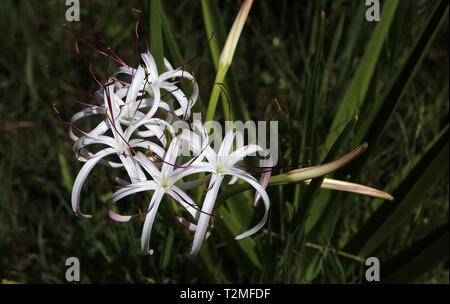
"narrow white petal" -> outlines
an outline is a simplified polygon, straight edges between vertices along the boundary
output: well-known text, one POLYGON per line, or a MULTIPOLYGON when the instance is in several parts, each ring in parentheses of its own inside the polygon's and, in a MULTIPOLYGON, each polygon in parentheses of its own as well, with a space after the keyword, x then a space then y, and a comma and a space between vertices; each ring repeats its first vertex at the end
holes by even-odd
POLYGON ((238 179, 238 177, 234 176, 233 176, 228 183, 230 185, 232 185, 236 183, 238 179))
POLYGON ((232 147, 235 133, 231 130, 229 130, 225 136, 224 140, 223 141, 217 154, 220 156, 228 156, 232 147))
POLYGON ((140 91, 142 88, 142 81, 143 83, 145 76, 145 72, 144 70, 140 65, 137 70, 135 70, 133 78, 133 80, 128 91, 125 103, 129 104, 135 101, 140 93, 140 91))
POLYGON ((137 138, 129 141, 129 145, 134 148, 137 147, 143 148, 147 150, 148 150, 149 146, 152 152, 152 153, 157 155, 162 158, 165 156, 165 151, 161 146, 156 143, 152 142, 148 140, 138 139, 137 138))
POLYGON ((178 137, 174 137, 176 138, 173 138, 168 150, 164 159, 164 162, 162 166, 161 173, 164 175, 173 171, 174 169, 175 161, 178 156, 181 146, 181 142, 178 137))
POLYGON ((169 71, 173 70, 173 68, 169 61, 165 58, 164 57, 164 62, 165 68, 169 71))
POLYGON ((157 79, 159 74, 158 73, 156 64, 154 59, 150 52, 146 52, 141 54, 142 59, 143 59, 146 66, 147 70, 152 78, 153 79, 157 79))
POLYGON ((209 174, 204 177, 205 178, 201 178, 194 180, 175 184, 181 189, 184 190, 188 190, 199 186, 203 184, 203 181, 205 181, 205 183, 209 183, 209 182, 211 178, 211 174, 209 174))
POLYGON ((131 184, 124 188, 122 188, 114 193, 111 197, 108 202, 108 207, 110 208, 116 203, 123 198, 130 195, 141 192, 147 191, 154 190, 158 188, 155 182, 153 181, 143 181, 145 182, 140 182, 133 184, 131 184))
POLYGON ((142 180, 137 168, 137 164, 135 162, 134 158, 128 155, 127 156, 120 154, 119 153, 119 157, 127 172, 129 176, 132 183, 134 183, 145 180, 145 176, 144 175, 144 180, 142 180))
POLYGON ((145 170, 151 175, 153 179, 157 179, 161 177, 161 173, 158 169, 143 153, 139 151, 134 157, 145 170))
POLYGON ((152 228, 156 215, 159 205, 164 194, 164 191, 161 189, 157 189, 153 194, 150 202, 149 207, 150 212, 146 215, 143 229, 141 237, 141 246, 142 250, 146 253, 150 253, 150 244, 151 232, 152 228))
POLYGON ((267 220, 268 216, 268 212, 270 207, 270 201, 268 196, 265 190, 252 176, 245 172, 241 170, 234 168, 230 168, 226 173, 244 180, 252 186, 261 196, 264 202, 265 210, 264 216, 260 222, 255 226, 251 229, 235 237, 238 240, 249 236, 255 233, 261 229, 265 224, 267 220))
POLYGON ((191 214, 192 217, 197 220, 200 212, 199 211, 200 207, 182 190, 176 186, 172 185, 170 189, 167 193, 172 197, 191 214))
POLYGON ((213 209, 223 178, 224 177, 215 175, 211 178, 210 187, 212 189, 209 189, 205 197, 202 208, 199 218, 196 231, 194 237, 193 245, 192 249, 190 253, 192 256, 196 256, 200 249, 204 239, 207 229, 209 225, 210 215, 213 209))
MULTIPOLYGON (((167 85, 161 85, 161 89, 162 88, 168 91, 178 102, 180 106, 181 111, 181 115, 185 115, 184 114, 188 115, 188 105, 190 109, 191 107, 188 98, 185 94, 179 87, 173 85, 169 85, 165 84, 167 85)), ((176 114, 178 115, 177 111, 176 114)))
POLYGON ((116 153, 115 149, 109 148, 98 152, 90 159, 85 163, 79 172, 74 182, 72 190, 71 198, 72 208, 76 215, 86 218, 93 216, 83 214, 80 210, 80 199, 82 187, 87 177, 96 164, 104 157, 108 155, 116 153))
POLYGON ((76 156, 78 156, 80 149, 84 148, 89 145, 96 144, 103 144, 113 148, 117 145, 116 144, 115 140, 112 138, 107 136, 101 135, 94 137, 90 137, 85 135, 75 142, 73 146, 73 151, 76 156))
POLYGON ((230 165, 233 165, 240 161, 247 156, 254 153, 261 151, 263 151, 263 148, 258 145, 248 145, 241 148, 231 153, 229 157, 230 165))

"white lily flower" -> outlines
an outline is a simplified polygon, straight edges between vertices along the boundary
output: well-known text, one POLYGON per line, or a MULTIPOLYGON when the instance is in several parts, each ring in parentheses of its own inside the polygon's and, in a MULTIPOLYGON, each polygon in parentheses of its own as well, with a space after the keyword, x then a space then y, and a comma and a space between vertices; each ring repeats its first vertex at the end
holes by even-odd
POLYGON ((119 215, 111 210, 112 205, 116 203, 121 199, 129 195, 145 191, 154 191, 148 209, 145 220, 141 238, 141 248, 146 253, 153 253, 150 249, 150 238, 152 228, 158 208, 165 193, 169 195, 190 213, 195 220, 199 215, 197 204, 180 188, 175 184, 182 178, 195 172, 195 168, 189 163, 176 169, 175 162, 180 150, 181 142, 176 136, 172 141, 166 154, 160 171, 143 153, 138 152, 135 158, 138 162, 153 179, 137 182, 115 192, 109 200, 110 217, 119 222, 127 222, 137 215, 119 215))
MULTIPOLYGON (((128 132, 130 136, 133 131, 137 131, 139 136, 143 137, 139 132, 138 127, 143 126, 147 127, 152 133, 147 135, 155 135, 165 147, 167 140, 165 134, 165 130, 169 130, 173 134, 173 128, 163 119, 151 117, 156 110, 154 106, 146 115, 138 110, 138 103, 144 106, 155 105, 151 100, 146 100, 136 101, 138 96, 137 87, 138 82, 134 82, 129 89, 127 96, 128 103, 123 103, 122 99, 114 91, 114 87, 107 87, 104 91, 104 107, 92 107, 78 113, 72 117, 72 124, 79 119, 83 117, 98 114, 105 114, 105 120, 90 132, 86 134, 74 144, 74 150, 75 154, 80 160, 85 161, 84 157, 79 158, 79 149, 96 142, 98 136, 102 135, 110 129, 116 137, 117 130, 113 130, 121 123, 130 127, 128 132), (132 112, 135 118, 128 119, 132 112), (113 109, 108 112, 107 109, 113 109), (113 114, 108 115, 109 112, 113 114)), ((161 106, 168 109, 168 105, 160 101, 161 106)), ((122 166, 119 164, 115 163, 111 163, 112 166, 122 166)))
MULTIPOLYGON (((129 126, 124 133, 120 124, 117 120, 113 121, 111 118, 104 124, 106 128, 111 129, 113 137, 99 134, 97 135, 94 131, 82 137, 75 143, 73 148, 76 155, 79 156, 79 151, 89 145, 96 144, 102 144, 109 147, 94 154, 89 152, 82 156, 86 162, 80 171, 75 180, 72 191, 72 208, 77 215, 83 217, 92 217, 81 213, 79 204, 81 189, 87 177, 93 168, 98 162, 102 161, 108 165, 114 167, 124 166, 130 178, 131 182, 146 180, 145 174, 132 156, 132 152, 135 153, 134 148, 140 148, 149 149, 162 158, 165 154, 164 149, 156 143, 136 138, 130 139, 136 129, 149 122, 146 120, 142 120, 129 126), (122 163, 120 164, 102 160, 107 156, 116 154, 122 163)), ((158 120, 159 123, 166 126, 169 131, 174 134, 172 127, 168 123, 163 120, 158 120)), ((114 97, 114 93, 110 91, 110 96, 114 97)), ((96 129, 102 128, 103 124, 97 127, 96 129)), ((105 99, 108 98, 105 91, 105 99)))
POLYGON ((190 143, 190 147, 194 152, 201 153, 206 157, 207 162, 198 162, 193 165, 195 173, 200 172, 208 172, 212 174, 197 225, 194 237, 193 246, 190 254, 194 256, 198 254, 204 239, 211 215, 222 181, 226 175, 232 176, 232 179, 241 179, 247 182, 256 190, 258 197, 262 198, 264 202, 265 212, 261 221, 251 229, 235 237, 235 239, 241 239, 249 236, 257 232, 263 227, 267 220, 270 203, 269 198, 264 188, 253 176, 246 172, 234 166, 245 157, 249 155, 264 150, 259 145, 251 144, 240 148, 233 152, 231 151, 235 135, 242 136, 241 132, 235 133, 230 129, 227 133, 217 153, 209 145, 205 145, 206 137, 204 132, 202 132, 203 136, 198 136, 190 132, 183 133, 183 140, 190 143))
MULTIPOLYGON (((167 140, 164 133, 164 128, 161 128, 161 119, 153 117, 159 107, 168 112, 171 110, 168 104, 158 99, 144 98, 142 83, 145 73, 143 68, 140 66, 136 73, 136 76, 129 87, 112 78, 112 84, 106 87, 102 91, 104 98, 104 104, 101 106, 92 106, 77 113, 70 119, 73 125, 82 118, 95 115, 102 115, 113 120, 117 120, 123 125, 129 126, 134 123, 139 123, 144 120, 148 121, 144 125, 149 131, 138 131, 138 135, 142 137, 148 137, 155 136, 159 138, 161 142, 165 145, 167 140), (146 113, 142 112, 142 109, 150 107, 150 110, 146 113)), ((102 135, 110 129, 111 125, 106 118, 98 126, 87 134, 93 136, 102 135)), ((70 137, 76 142, 79 138, 73 132, 73 128, 70 126, 69 133, 70 137)))
POLYGON ((131 67, 125 66, 120 67, 117 74, 123 73, 126 74, 133 75, 133 83, 137 77, 137 80, 141 82, 142 88, 154 99, 156 104, 160 100, 161 94, 161 89, 163 89, 170 93, 178 102, 180 106, 179 108, 175 108, 173 112, 178 117, 190 116, 190 110, 197 100, 199 93, 198 85, 192 75, 180 68, 174 69, 166 59, 164 60, 167 71, 159 74, 153 57, 149 52, 140 54, 145 64, 144 75, 139 74, 139 68, 135 72, 131 67), (178 86, 176 82, 169 80, 174 78, 184 78, 190 80, 193 84, 193 90, 192 95, 188 98, 178 86))

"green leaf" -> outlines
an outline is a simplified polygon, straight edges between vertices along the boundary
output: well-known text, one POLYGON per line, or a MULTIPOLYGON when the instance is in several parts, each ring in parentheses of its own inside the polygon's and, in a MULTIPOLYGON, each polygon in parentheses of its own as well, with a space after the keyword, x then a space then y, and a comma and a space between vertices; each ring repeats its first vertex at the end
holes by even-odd
POLYGON ((394 78, 390 83, 391 84, 385 95, 379 100, 375 104, 365 119, 361 120, 357 127, 358 131, 354 139, 353 143, 361 141, 366 141, 371 144, 364 158, 357 161, 355 167, 360 168, 375 146, 396 106, 399 102, 406 88, 418 69, 431 43, 436 35, 448 12, 448 1, 442 0, 436 7, 425 28, 419 37, 414 47, 411 51, 407 60, 394 78))
POLYGON ((169 229, 169 232, 165 241, 165 243, 163 251, 161 255, 161 262, 160 260, 161 269, 166 269, 171 259, 173 250, 174 242, 174 231, 171 229, 169 229))
MULTIPOLYGON (((215 225, 216 231, 223 240, 227 241, 227 250, 234 258, 235 262, 239 264, 241 268, 245 269, 249 272, 258 268, 259 270, 263 269, 258 255, 256 251, 256 243, 254 239, 250 237, 239 240, 235 240, 234 237, 248 229, 250 227, 243 223, 244 216, 238 214, 233 209, 229 211, 225 206, 220 206, 218 209, 218 213, 221 217, 215 225)), ((244 205, 246 203, 241 201, 240 205, 244 205)), ((247 206, 251 207, 251 203, 249 201, 247 206)), ((237 204, 229 204, 233 206, 237 204)))
POLYGON ((330 148, 352 115, 359 115, 359 110, 364 100, 371 81, 383 46, 399 2, 398 0, 392 0, 385 3, 380 19, 373 33, 351 82, 348 87, 340 103, 336 116, 335 116, 328 136, 325 143, 326 151, 330 148))
POLYGON ((178 67, 182 65, 183 61, 183 59, 180 51, 173 35, 169 22, 165 13, 163 9, 163 7, 161 7, 161 14, 162 28, 164 36, 165 44, 167 47, 170 55, 171 61, 174 65, 176 67, 178 67))
POLYGON ((66 189, 70 192, 72 191, 73 182, 71 177, 70 168, 66 159, 60 154, 58 154, 58 160, 60 165, 62 180, 64 185, 66 189))
MULTIPOLYGON (((352 160, 365 150, 366 145, 363 145, 342 157, 338 160, 332 161, 335 157, 341 147, 342 143, 356 123, 358 117, 354 117, 346 126, 329 151, 321 166, 317 166, 323 168, 323 173, 327 172, 326 174, 330 173, 341 167, 346 163, 352 160), (336 164, 336 169, 332 170, 328 169, 332 163, 336 164)), ((314 194, 316 193, 322 183, 325 174, 321 174, 319 178, 313 179, 310 185, 307 189, 301 200, 301 206, 298 212, 294 212, 293 220, 291 226, 291 230, 298 225, 304 226, 308 217, 309 217, 311 211, 316 217, 321 213, 321 209, 314 208, 310 211, 310 206, 312 202, 314 194)), ((305 169, 299 169, 287 173, 298 171, 300 172, 293 174, 297 175, 301 174, 305 169)), ((315 171, 307 168, 306 168, 307 172, 315 171)))
POLYGON ((448 174, 449 158, 448 160, 449 146, 448 140, 449 132, 447 125, 446 130, 421 159, 417 164, 402 181, 393 193, 395 200, 394 202, 386 202, 381 205, 374 214, 345 247, 343 251, 350 252, 356 252, 361 256, 367 256, 377 250, 409 217, 422 202, 430 188, 448 174))
POLYGON ((400 253, 384 264, 383 269, 383 275, 381 278, 381 283, 414 283, 422 275, 436 265, 448 259, 449 255, 449 223, 447 223, 438 228, 402 252, 400 253))
POLYGON ((164 58, 163 45, 161 23, 161 15, 162 9, 160 0, 150 0, 150 50, 155 60, 158 71, 158 73, 162 73, 165 71, 164 58))

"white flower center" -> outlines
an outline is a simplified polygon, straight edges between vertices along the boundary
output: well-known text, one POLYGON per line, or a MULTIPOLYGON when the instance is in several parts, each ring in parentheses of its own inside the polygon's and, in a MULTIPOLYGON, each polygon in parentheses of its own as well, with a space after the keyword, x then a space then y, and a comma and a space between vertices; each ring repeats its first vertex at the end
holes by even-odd
POLYGON ((127 147, 126 143, 120 138, 121 139, 117 139, 116 141, 117 149, 120 150, 121 150, 127 147))
POLYGON ((169 180, 166 176, 162 176, 159 180, 158 183, 161 188, 165 190, 166 190, 172 186, 172 185, 169 180))
POLYGON ((126 157, 129 156, 131 156, 131 152, 127 144, 123 139, 119 138, 120 139, 116 139, 116 148, 118 152, 126 157))
POLYGON ((122 109, 122 119, 129 121, 133 121, 134 120, 133 115, 134 117, 134 112, 131 110, 129 106, 124 106, 122 109))
POLYGON ((216 160, 215 168, 216 174, 222 175, 230 166, 229 165, 224 159, 220 158, 216 160))
POLYGON ((148 94, 150 98, 154 98, 154 92, 152 87, 147 83, 145 89, 145 90, 148 94))

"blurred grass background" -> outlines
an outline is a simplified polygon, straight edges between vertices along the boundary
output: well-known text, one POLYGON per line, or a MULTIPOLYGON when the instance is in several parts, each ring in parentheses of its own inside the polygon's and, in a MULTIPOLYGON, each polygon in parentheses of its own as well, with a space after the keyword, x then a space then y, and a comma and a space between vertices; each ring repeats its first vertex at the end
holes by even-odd
MULTIPOLYGON (((135 24, 139 17, 131 8, 145 10, 148 4, 141 1, 81 1, 81 22, 67 22, 65 1, 17 1, 3 0, 0 9, 0 26, 3 30, 0 56, 0 278, 26 283, 65 283, 66 257, 73 256, 80 258, 82 282, 185 283, 228 282, 290 282, 285 270, 289 265, 283 252, 286 240, 276 239, 284 231, 283 214, 289 203, 286 193, 295 193, 294 186, 269 188, 269 194, 273 205, 268 229, 272 234, 261 232, 254 237, 264 256, 263 261, 272 261, 271 270, 262 270, 266 275, 249 274, 238 266, 239 255, 226 250, 232 237, 212 233, 205 247, 213 247, 218 256, 211 255, 215 269, 208 268, 207 262, 187 258, 191 239, 161 219, 157 220, 153 232, 154 257, 143 255, 138 244, 142 223, 119 224, 108 219, 105 204, 112 190, 93 181, 85 185, 82 200, 84 210, 92 210, 95 220, 81 220, 73 214, 70 204, 70 189, 81 164, 68 161, 63 155, 71 156, 71 143, 66 129, 52 113, 52 102, 67 120, 83 107, 68 100, 57 88, 67 90, 73 96, 85 100, 84 96, 66 86, 47 69, 48 64, 69 81, 86 91, 94 93, 98 88, 80 58, 76 56, 73 36, 62 27, 64 23, 88 41, 97 41, 93 26, 96 22, 113 49, 127 62, 132 62, 135 24)), ((325 152, 324 143, 338 105, 356 70, 376 24, 364 21, 364 6, 358 1, 323 1, 255 1, 237 48, 231 69, 237 89, 235 99, 245 105, 252 120, 268 120, 273 116, 279 120, 280 155, 295 161, 299 158, 298 142, 303 126, 304 98, 308 96, 308 81, 313 73, 320 12, 325 11, 323 56, 319 61, 320 78, 317 89, 314 139, 319 154, 325 152), (280 116, 273 101, 276 96, 285 114, 280 116)), ((448 21, 447 17, 387 125, 383 134, 357 182, 390 191, 404 171, 412 166, 448 123, 449 102, 448 21)), ((161 1, 184 61, 196 57, 186 68, 195 72, 202 100, 208 100, 216 73, 208 49, 208 34, 205 29, 200 1, 161 1)), ((368 96, 375 100, 385 92, 389 79, 400 67, 432 12, 435 1, 400 1, 368 90, 368 96)), ((448 222, 449 184, 448 171, 444 178, 434 185, 397 232, 390 236, 377 256, 389 258, 398 254, 428 233, 448 222)), ((379 206, 380 202, 352 194, 339 204, 345 204, 345 212, 336 221, 332 242, 337 248, 347 242, 379 206)), ((315 282, 341 282, 341 257, 330 255, 320 265, 315 282)), ((446 261, 430 269, 415 282, 448 283, 448 256, 446 261)), ((226 30, 230 28, 241 2, 229 0, 218 3, 226 30)), ((82 48, 88 59, 98 69, 106 69, 106 58, 82 48)), ((95 177, 106 182, 112 181, 104 168, 95 168, 95 177)), ((371 111, 369 107, 362 110, 360 118, 371 111)), ((311 163, 322 161, 312 153, 311 163)))

